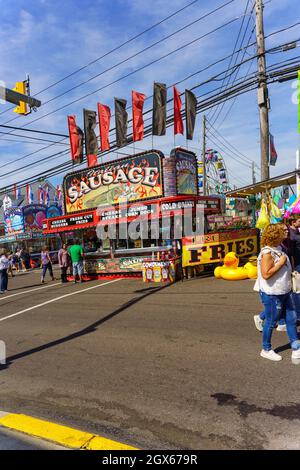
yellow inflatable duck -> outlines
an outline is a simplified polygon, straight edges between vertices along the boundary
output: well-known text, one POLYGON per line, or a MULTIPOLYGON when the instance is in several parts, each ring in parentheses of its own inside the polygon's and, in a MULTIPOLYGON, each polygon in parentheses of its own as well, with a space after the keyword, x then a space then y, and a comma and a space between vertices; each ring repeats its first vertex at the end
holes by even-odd
POLYGON ((244 267, 238 267, 239 263, 239 258, 237 257, 235 252, 229 252, 224 259, 224 265, 219 267, 215 268, 214 273, 215 277, 219 279, 232 280, 241 280, 249 278, 254 279, 257 277, 257 267, 251 262, 246 263, 244 267))

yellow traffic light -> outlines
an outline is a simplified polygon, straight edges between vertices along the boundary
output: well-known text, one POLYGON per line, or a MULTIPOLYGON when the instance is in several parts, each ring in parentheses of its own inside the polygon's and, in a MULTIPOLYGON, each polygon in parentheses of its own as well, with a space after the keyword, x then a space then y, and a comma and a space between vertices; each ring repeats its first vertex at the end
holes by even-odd
MULTIPOLYGON (((20 114, 25 115, 28 113, 27 108, 27 104, 24 102, 20 101, 20 103, 13 111, 16 113, 20 114)), ((16 84, 15 88, 12 89, 17 92, 25 95, 26 93, 26 82, 24 81, 20 82, 16 82, 16 84)))

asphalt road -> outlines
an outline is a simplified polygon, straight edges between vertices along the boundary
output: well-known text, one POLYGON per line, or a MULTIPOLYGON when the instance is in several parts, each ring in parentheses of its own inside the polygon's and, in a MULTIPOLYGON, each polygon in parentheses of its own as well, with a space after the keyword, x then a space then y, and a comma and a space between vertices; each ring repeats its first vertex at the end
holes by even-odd
POLYGON ((40 286, 38 273, 29 273, 10 280, 9 292, 0 297, 0 338, 6 343, 8 362, 0 371, 0 410, 27 414, 102 435, 143 449, 300 449, 300 366, 293 366, 286 333, 274 331, 273 343, 281 352, 284 360, 276 363, 260 358, 261 334, 254 328, 253 315, 260 311, 260 303, 251 280, 234 282, 219 280, 210 277, 193 279, 167 287, 144 283, 140 280, 95 281, 81 284, 61 285, 57 280, 40 286))

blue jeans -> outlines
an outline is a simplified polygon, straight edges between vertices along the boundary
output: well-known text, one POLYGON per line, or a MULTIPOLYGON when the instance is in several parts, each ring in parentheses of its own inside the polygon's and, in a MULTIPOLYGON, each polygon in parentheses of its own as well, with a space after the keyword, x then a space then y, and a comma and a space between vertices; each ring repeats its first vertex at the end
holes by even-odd
POLYGON ((263 349, 267 351, 272 349, 271 340, 273 329, 276 325, 281 315, 284 308, 286 312, 285 316, 286 321, 287 333, 293 350, 296 350, 300 348, 300 342, 298 339, 296 324, 297 318, 292 293, 289 293, 281 295, 270 295, 260 292, 261 298, 264 306, 265 316, 266 317, 263 329, 262 337, 263 345, 263 349))
POLYGON ((0 292, 3 292, 7 290, 8 282, 8 278, 7 269, 4 269, 0 270, 0 292))
POLYGON ((42 276, 43 280, 46 274, 47 270, 49 270, 49 273, 52 278, 54 277, 53 274, 52 265, 50 262, 42 266, 42 276))
POLYGON ((75 279, 78 273, 79 276, 81 276, 83 275, 83 261, 77 261, 79 262, 74 262, 72 263, 73 269, 73 275, 75 279))
MULTIPOLYGON (((285 317, 285 312, 283 308, 282 315, 279 319, 278 322, 279 325, 284 325, 286 324, 285 317)), ((265 319, 265 311, 262 311, 259 315, 260 319, 264 321, 265 319)))
MULTIPOLYGON (((283 308, 282 311, 282 313, 278 321, 279 326, 280 325, 284 325, 286 324, 285 317, 285 308, 283 308)), ((262 311, 259 315, 260 319, 263 321, 264 321, 266 317, 265 315, 265 311, 262 311)), ((259 292, 259 293, 261 300, 262 304, 263 303, 262 296, 262 291, 259 292)))
MULTIPOLYGON (((300 320, 300 294, 296 293, 293 293, 293 297, 295 305, 297 315, 297 319, 300 320)), ((300 265, 298 265, 295 267, 295 271, 299 272, 300 274, 300 265)))

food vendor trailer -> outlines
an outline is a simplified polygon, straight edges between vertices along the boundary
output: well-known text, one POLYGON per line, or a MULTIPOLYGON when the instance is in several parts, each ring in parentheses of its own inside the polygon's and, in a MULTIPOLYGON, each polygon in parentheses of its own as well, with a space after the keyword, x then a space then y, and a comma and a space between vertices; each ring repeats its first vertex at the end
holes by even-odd
POLYGON ((85 275, 89 278, 114 275, 141 276, 143 262, 181 255, 183 231, 181 237, 174 238, 175 227, 180 225, 187 210, 195 224, 197 208, 206 214, 216 214, 220 212, 220 198, 198 196, 197 165, 196 155, 188 150, 177 148, 171 152, 170 157, 166 157, 159 151, 153 150, 135 155, 131 157, 76 171, 65 176, 63 186, 64 216, 47 219, 45 223, 44 234, 59 234, 66 243, 78 238, 85 247, 85 275), (130 231, 134 225, 149 227, 148 237, 138 231, 133 237, 130 231))
POLYGON ((44 234, 60 234, 62 240, 68 243, 78 239, 84 246, 85 256, 84 266, 86 279, 92 279, 105 276, 141 276, 146 262, 149 276, 152 266, 158 280, 170 280, 166 273, 162 261, 176 260, 175 268, 181 271, 181 262, 183 267, 219 262, 231 248, 242 247, 241 240, 245 240, 245 252, 250 255, 256 251, 256 244, 248 239, 255 235, 248 231, 226 234, 210 233, 206 215, 221 214, 221 198, 216 196, 198 196, 197 159, 194 153, 182 148, 175 148, 167 158, 160 151, 152 150, 126 158, 79 170, 66 175, 63 184, 64 216, 46 219, 44 234), (211 248, 212 256, 199 256, 199 251, 208 253, 211 248), (161 265, 161 277, 157 274, 161 265))

